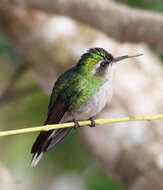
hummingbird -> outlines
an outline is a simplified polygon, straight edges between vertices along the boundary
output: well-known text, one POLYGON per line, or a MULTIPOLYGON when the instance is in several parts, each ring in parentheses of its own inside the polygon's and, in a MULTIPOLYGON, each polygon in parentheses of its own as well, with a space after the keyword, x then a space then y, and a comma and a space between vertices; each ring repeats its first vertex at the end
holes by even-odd
MULTIPOLYGON (((79 127, 78 121, 90 119, 91 123, 90 127, 94 127, 95 125, 93 118, 95 116, 103 109, 107 102, 110 102, 112 97, 113 91, 113 78, 114 70, 116 63, 122 60, 129 58, 140 56, 141 54, 131 56, 125 55, 126 56, 115 57, 102 48, 92 48, 82 55, 77 64, 62 74, 60 76, 55 83, 51 94, 48 109, 47 118, 44 124, 45 125, 55 124, 67 122, 75 122, 75 128, 79 127)), ((40 132, 40 133, 32 147, 31 153, 34 155, 31 162, 31 166, 35 166, 40 160, 44 153, 48 151, 62 140, 74 127, 64 128, 55 130, 51 130, 46 132, 40 132)))

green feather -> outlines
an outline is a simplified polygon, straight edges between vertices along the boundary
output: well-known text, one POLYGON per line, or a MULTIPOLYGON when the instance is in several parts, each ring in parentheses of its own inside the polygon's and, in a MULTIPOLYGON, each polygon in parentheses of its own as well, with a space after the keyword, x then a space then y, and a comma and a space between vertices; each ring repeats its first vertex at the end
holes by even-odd
POLYGON ((75 67, 73 67, 61 75, 56 82, 53 89, 50 100, 49 108, 50 110, 53 106, 58 96, 62 89, 66 89, 66 92, 70 106, 69 111, 71 111, 77 108, 82 104, 86 104, 89 99, 95 92, 99 90, 100 86, 106 82, 106 78, 98 76, 93 76, 91 72, 92 69, 94 65, 98 63, 100 60, 109 61, 113 58, 112 55, 105 51, 104 49, 100 48, 92 48, 94 49, 89 49, 89 51, 81 56, 81 58, 75 67))

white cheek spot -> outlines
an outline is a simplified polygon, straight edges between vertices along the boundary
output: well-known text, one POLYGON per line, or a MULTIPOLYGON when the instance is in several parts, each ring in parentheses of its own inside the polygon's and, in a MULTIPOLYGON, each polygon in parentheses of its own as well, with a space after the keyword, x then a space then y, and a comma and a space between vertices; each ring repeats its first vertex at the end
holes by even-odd
POLYGON ((91 72, 92 72, 93 75, 95 75, 97 71, 97 70, 100 66, 103 61, 102 60, 100 61, 95 65, 94 66, 91 72))

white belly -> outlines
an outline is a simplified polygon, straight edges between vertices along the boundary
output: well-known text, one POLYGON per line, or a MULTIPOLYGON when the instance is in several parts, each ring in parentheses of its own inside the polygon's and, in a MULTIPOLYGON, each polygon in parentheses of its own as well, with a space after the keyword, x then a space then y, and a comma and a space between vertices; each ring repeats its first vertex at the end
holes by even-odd
POLYGON ((94 94, 88 101, 86 104, 81 105, 78 109, 71 113, 71 114, 67 112, 62 120, 62 123, 64 120, 64 122, 72 120, 75 118, 77 120, 85 120, 90 118, 94 116, 100 112, 103 109, 107 102, 110 102, 112 97, 113 91, 112 86, 112 82, 107 82, 101 87, 100 87, 99 91, 94 94))

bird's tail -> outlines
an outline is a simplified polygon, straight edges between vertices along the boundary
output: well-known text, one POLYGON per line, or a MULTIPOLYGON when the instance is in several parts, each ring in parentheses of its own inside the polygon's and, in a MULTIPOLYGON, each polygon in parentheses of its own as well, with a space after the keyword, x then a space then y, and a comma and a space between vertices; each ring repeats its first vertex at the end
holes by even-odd
POLYGON ((62 128, 62 129, 47 131, 49 132, 41 132, 39 136, 37 138, 32 148, 31 153, 33 153, 33 157, 31 162, 31 166, 35 167, 40 160, 44 153, 45 152, 52 148, 54 146, 59 142, 69 133, 72 128, 62 128))

